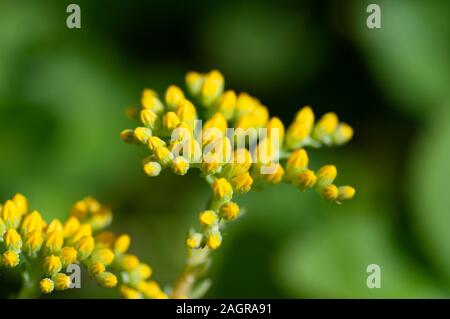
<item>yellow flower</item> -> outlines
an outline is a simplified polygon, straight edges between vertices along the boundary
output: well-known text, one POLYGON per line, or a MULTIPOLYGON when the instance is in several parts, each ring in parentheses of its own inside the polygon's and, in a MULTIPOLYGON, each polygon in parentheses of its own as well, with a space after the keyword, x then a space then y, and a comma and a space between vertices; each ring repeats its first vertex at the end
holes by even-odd
POLYGON ((222 74, 218 70, 213 70, 206 75, 204 79, 203 85, 201 89, 201 96, 202 102, 205 106, 209 106, 220 96, 223 91, 224 83, 224 79, 222 74))
POLYGON ((103 263, 99 262, 94 262, 89 265, 89 269, 90 273, 94 275, 98 275, 104 272, 105 272, 105 265, 103 263))
POLYGON ((222 237, 220 232, 216 231, 209 233, 207 239, 207 244, 209 248, 214 250, 221 246, 222 241, 222 237))
POLYGON ((61 261, 64 267, 65 266, 75 263, 77 260, 77 255, 78 253, 75 248, 71 247, 65 247, 61 249, 60 257, 61 261))
POLYGON ((340 123, 336 129, 333 133, 333 141, 336 145, 340 145, 344 144, 350 140, 353 136, 353 128, 347 124, 345 123, 340 123))
POLYGON ((148 264, 142 263, 138 266, 138 269, 141 280, 145 280, 151 277, 152 273, 152 269, 148 264))
POLYGON ((46 274, 51 275, 58 273, 61 269, 62 268, 62 264, 60 259, 59 257, 54 255, 50 255, 50 256, 45 257, 44 262, 44 270, 46 274))
POLYGON ((187 239, 186 240, 186 244, 189 248, 194 249, 199 248, 201 244, 203 239, 203 235, 200 233, 194 233, 190 235, 189 235, 187 239))
POLYGON ((64 225, 64 230, 63 228, 64 236, 65 238, 73 236, 78 230, 80 228, 80 224, 79 220, 75 217, 74 218, 73 216, 68 218, 64 225))
POLYGON ((124 235, 120 235, 116 240, 114 244, 114 250, 122 254, 126 252, 128 250, 131 240, 130 236, 126 234, 122 234, 124 235))
POLYGON ((167 113, 163 115, 162 122, 162 127, 167 131, 170 133, 173 129, 175 129, 180 122, 180 120, 178 116, 175 112, 167 112, 167 113))
POLYGON ((99 248, 101 249, 97 249, 92 253, 91 258, 91 260, 99 262, 105 265, 106 266, 110 265, 114 260, 115 256, 112 250, 108 248, 99 248))
POLYGON ((134 255, 124 255, 121 260, 120 263, 121 267, 125 270, 127 271, 131 271, 137 268, 138 267, 140 263, 138 258, 134 255))
POLYGON ((7 267, 11 268, 15 267, 19 264, 20 260, 19 254, 17 252, 13 251, 7 251, 3 253, 2 258, 2 264, 7 267))
POLYGON ((20 223, 22 214, 16 204, 11 200, 7 200, 2 208, 2 214, 3 220, 6 226, 6 228, 10 228, 17 229, 20 223))
POLYGON ((353 198, 355 194, 355 190, 353 187, 349 186, 340 186, 338 189, 338 200, 348 200, 353 198))
POLYGON ((207 210, 202 212, 201 212, 199 216, 200 222, 201 224, 206 226, 210 226, 214 224, 218 221, 218 217, 214 210, 207 210))
POLYGON ((134 137, 137 142, 144 144, 147 142, 148 138, 152 136, 152 130, 146 127, 138 127, 134 129, 134 137))
POLYGON ((173 159, 173 153, 166 147, 160 147, 155 150, 155 156, 156 158, 162 166, 166 166, 170 165, 173 159))
POLYGON ((162 103, 157 96, 157 95, 154 91, 149 89, 145 89, 142 94, 141 103, 143 108, 145 109, 149 109, 156 113, 161 113, 164 109, 164 107, 162 103))
POLYGON ((203 130, 205 131, 209 129, 214 128, 218 129, 222 134, 226 132, 227 125, 227 121, 223 114, 221 113, 216 113, 210 117, 204 124, 203 126, 203 130))
POLYGON ((143 169, 144 167, 144 171, 148 176, 153 177, 157 176, 160 174, 161 170, 161 165, 157 162, 152 161, 145 163, 143 169))
POLYGON ((339 191, 335 184, 331 184, 323 188, 322 193, 323 197, 327 199, 328 200, 333 201, 337 199, 338 197, 339 191))
POLYGON ((148 138, 147 145, 150 150, 154 152, 155 151, 159 148, 161 147, 165 147, 166 145, 166 144, 163 140, 158 137, 154 136, 152 136, 148 138))
POLYGON ((278 117, 272 117, 267 124, 267 135, 270 139, 274 136, 278 136, 280 147, 284 138, 285 132, 284 124, 282 122, 278 117))
POLYGON ((295 175, 299 172, 302 171, 308 167, 309 159, 306 150, 302 149, 299 149, 292 152, 286 163, 286 170, 287 174, 291 176, 295 175))
POLYGON ((203 83, 204 79, 202 75, 196 72, 192 71, 191 71, 186 74, 185 80, 186 84, 186 85, 190 93, 191 94, 195 96, 199 95, 202 88, 203 83))
POLYGON ((12 251, 19 252, 22 246, 22 239, 19 233, 14 229, 8 229, 3 236, 3 239, 7 249, 12 251))
MULTIPOLYGON (((6 226, 2 218, 0 216, 0 237, 3 237, 3 235, 6 231, 6 226)), ((1 207, 0 205, 0 209, 1 211, 1 207)))
POLYGON ((189 100, 185 99, 184 98, 178 105, 176 109, 176 114, 180 120, 182 122, 183 122, 188 125, 188 127, 192 130, 194 127, 194 121, 196 118, 196 110, 194 106, 189 100))
POLYGON ((78 252, 78 256, 77 254, 78 259, 82 261, 89 257, 93 251, 95 246, 95 242, 93 237, 91 236, 86 236, 79 239, 76 243, 76 248, 78 252))
POLYGON ((56 290, 65 290, 69 288, 70 288, 72 282, 71 281, 70 277, 65 274, 61 273, 58 273, 54 275, 53 274, 52 278, 54 282, 54 287, 55 285, 56 290))
POLYGON ((281 164, 277 163, 273 163, 270 165, 270 169, 274 172, 273 173, 265 174, 261 174, 262 178, 267 182, 271 184, 276 184, 281 182, 285 173, 283 168, 281 164))
POLYGON ((175 174, 180 175, 185 175, 186 173, 189 169, 189 164, 187 160, 182 156, 177 156, 179 157, 175 158, 172 164, 172 170, 175 174))
POLYGON ((21 227, 22 233, 26 233, 31 231, 36 230, 42 231, 45 225, 45 223, 41 215, 38 211, 34 211, 29 214, 26 215, 23 220, 21 227))
POLYGON ((170 85, 166 91, 165 98, 166 105, 167 105, 169 110, 175 110, 179 102, 180 102, 185 99, 183 91, 178 87, 174 85, 170 85))
POLYGON ((302 146, 309 136, 311 131, 310 127, 306 123, 300 122, 293 122, 288 128, 286 134, 285 144, 288 149, 295 149, 302 146))
POLYGON ((154 129, 158 119, 158 117, 156 113, 148 109, 142 109, 140 113, 140 120, 142 124, 149 128, 154 129))
POLYGON ((229 203, 226 203, 220 207, 220 215, 226 220, 230 221, 236 219, 239 215, 240 209, 238 205, 236 203, 232 202, 227 202, 229 203))
POLYGON ((38 252, 41 248, 43 242, 43 238, 42 233, 40 230, 34 230, 30 232, 28 232, 25 236, 25 240, 24 249, 30 256, 38 252))
POLYGON ((314 124, 315 117, 311 107, 307 106, 305 106, 297 112, 296 116, 294 121, 297 122, 306 124, 309 128, 311 130, 314 124))
POLYGON ((233 192, 232 186, 230 184, 225 178, 220 178, 216 180, 215 180, 212 185, 212 189, 214 196, 215 199, 228 201, 227 200, 231 199, 233 192))
POLYGON ((333 182, 337 175, 337 170, 335 166, 333 165, 326 165, 322 167, 321 167, 317 173, 317 185, 320 187, 324 187, 331 184, 333 182))
POLYGON ((46 234, 49 234, 53 232, 54 231, 59 231, 63 232, 64 230, 62 223, 58 220, 57 219, 53 219, 49 225, 47 226, 46 230, 46 234))
POLYGON ((112 248, 115 240, 115 235, 114 233, 109 231, 105 231, 98 234, 95 237, 96 246, 98 247, 105 248, 112 248))
POLYGON ((123 298, 126 299, 142 299, 142 295, 136 290, 127 286, 123 285, 120 288, 120 292, 123 298))
POLYGON ((56 230, 47 235, 47 238, 44 245, 44 246, 46 250, 47 251, 51 253, 59 253, 63 245, 64 241, 64 236, 63 232, 56 230))
POLYGON ((231 183, 233 188, 237 193, 241 193, 242 194, 246 193, 250 190, 253 183, 253 179, 248 172, 245 172, 240 174, 233 177, 231 183))
POLYGON ((101 272, 97 277, 97 279, 100 285, 106 288, 112 288, 116 286, 118 282, 117 277, 113 274, 109 272, 101 272))
POLYGON ((327 137, 328 136, 334 132, 338 125, 338 118, 336 114, 332 112, 323 115, 319 120, 314 128, 314 130, 313 134, 314 138, 320 140, 324 142, 328 142, 327 137))
POLYGON ((315 173, 311 170, 307 169, 299 174, 296 181, 296 185, 302 190, 313 187, 315 185, 317 177, 316 177, 315 173))
POLYGON ((244 92, 243 92, 238 95, 236 103, 236 118, 240 119, 242 117, 249 113, 259 105, 259 101, 248 94, 244 92))
POLYGON ((19 193, 17 193, 12 199, 12 200, 15 204, 19 212, 22 216, 26 214, 28 211, 28 201, 25 196, 19 193))
POLYGON ((76 232, 73 236, 72 240, 73 242, 77 242, 80 239, 87 236, 92 236, 92 227, 90 224, 84 223, 86 224, 81 224, 77 231, 76 232))
POLYGON ((47 278, 45 278, 41 280, 39 284, 39 287, 42 293, 47 294, 51 293, 54 289, 54 283, 51 279, 47 278))
POLYGON ((229 120, 233 118, 234 114, 234 110, 236 105, 237 97, 235 92, 231 90, 224 92, 220 97, 217 104, 217 111, 223 114, 225 118, 225 119, 229 120))

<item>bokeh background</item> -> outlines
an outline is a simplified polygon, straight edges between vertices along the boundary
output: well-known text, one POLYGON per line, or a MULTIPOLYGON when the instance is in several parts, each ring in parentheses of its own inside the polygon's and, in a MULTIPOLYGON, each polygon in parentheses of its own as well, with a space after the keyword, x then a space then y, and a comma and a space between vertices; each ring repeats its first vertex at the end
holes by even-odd
MULTIPOLYGON (((196 224, 197 212, 203 209, 210 190, 194 171, 184 177, 174 177, 169 171, 156 178, 148 178, 142 171, 140 162, 146 150, 121 143, 118 132, 133 125, 124 115, 124 107, 138 103, 142 88, 149 87, 162 91, 171 83, 182 85, 185 71, 219 69, 225 75, 227 87, 255 95, 288 125, 298 107, 311 104, 318 115, 332 110, 355 128, 354 140, 343 148, 313 151, 310 155, 314 168, 327 163, 337 164, 339 184, 356 185, 357 198, 342 205, 329 204, 313 192, 302 193, 287 184, 271 187, 237 199, 249 211, 243 218, 227 228, 222 249, 214 254, 214 264, 209 274, 214 283, 206 297, 273 297, 277 298, 334 297, 450 297, 450 291, 450 58, 449 1, 376 1, 382 8, 382 30, 369 30, 366 25, 368 1, 314 1, 276 2, 230 0, 224 1, 76 1, 81 7, 82 28, 70 30, 65 26, 67 1, 16 1, 0 0, 0 200, 4 201, 18 191, 26 194, 34 207, 50 218, 66 216, 75 201, 89 194, 111 205, 115 212, 114 230, 131 233, 133 237, 132 251, 154 267, 154 278, 166 285, 173 282, 182 267, 185 256, 184 241, 187 228, 196 224), (366 266, 372 263, 380 264, 382 271, 382 289, 366 288, 366 266)), ((82 289, 53 294, 52 298, 115 297, 114 292, 99 288, 86 279, 82 289)), ((0 297, 8 297, 16 290, 20 277, 1 271, 0 297)))

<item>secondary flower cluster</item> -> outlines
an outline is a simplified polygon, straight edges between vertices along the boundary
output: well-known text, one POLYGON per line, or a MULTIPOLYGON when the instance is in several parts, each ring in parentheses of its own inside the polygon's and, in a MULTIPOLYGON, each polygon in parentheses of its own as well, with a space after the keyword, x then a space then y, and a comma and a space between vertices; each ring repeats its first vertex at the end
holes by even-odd
POLYGON ((112 214, 110 210, 91 197, 78 201, 74 206, 70 215, 66 221, 55 219, 47 223, 39 212, 35 210, 29 210, 27 198, 20 194, 16 194, 13 198, 0 205, 0 240, 1 266, 9 268, 17 268, 23 273, 24 285, 36 284, 43 294, 48 294, 55 290, 65 290, 71 288, 73 282, 67 272, 67 267, 72 264, 81 264, 85 266, 90 274, 101 287, 114 288, 119 281, 115 273, 120 275, 122 283, 120 289, 123 296, 128 297, 131 293, 136 297, 143 295, 153 298, 164 298, 165 295, 154 281, 146 281, 150 278, 152 270, 147 264, 141 263, 137 257, 127 253, 130 243, 130 236, 126 234, 117 235, 110 232, 97 232, 102 230, 112 222, 112 214))
POLYGON ((205 248, 216 249, 221 245, 222 240, 221 229, 224 224, 237 218, 240 212, 239 207, 232 199, 234 195, 246 193, 254 186, 284 182, 290 183, 302 190, 313 188, 330 201, 339 202, 352 198, 356 192, 352 186, 337 186, 333 183, 337 175, 336 166, 326 165, 315 171, 310 168, 308 156, 305 147, 315 147, 341 145, 350 140, 353 134, 352 127, 339 121, 335 113, 327 113, 316 122, 312 109, 307 106, 300 109, 291 124, 286 130, 281 120, 276 117, 270 117, 268 109, 257 99, 246 93, 237 94, 232 90, 224 90, 224 78, 219 71, 214 70, 205 74, 190 71, 185 78, 189 99, 179 87, 170 84, 162 98, 155 91, 148 89, 143 90, 140 109, 130 109, 128 113, 140 123, 138 127, 121 131, 121 137, 125 142, 145 145, 151 154, 143 161, 144 171, 150 176, 158 176, 163 168, 170 168, 175 174, 184 175, 191 168, 199 169, 203 178, 211 185, 212 197, 208 209, 199 213, 199 220, 203 231, 191 231, 186 241, 188 248, 193 249, 205 248), (235 137, 229 137, 226 133, 228 127, 244 130, 266 128, 267 134, 253 147, 248 143, 241 147, 235 147, 235 137), (204 121, 200 130, 196 125, 198 118, 204 121), (177 129, 182 129, 180 133, 174 133, 177 129))

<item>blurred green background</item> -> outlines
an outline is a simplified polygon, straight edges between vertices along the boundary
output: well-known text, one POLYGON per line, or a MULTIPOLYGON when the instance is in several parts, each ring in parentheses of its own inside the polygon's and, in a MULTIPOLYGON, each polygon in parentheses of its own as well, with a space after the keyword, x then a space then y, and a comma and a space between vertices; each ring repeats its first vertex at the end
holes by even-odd
MULTIPOLYGON (((66 216, 75 201, 89 194, 111 205, 115 212, 114 230, 131 233, 134 240, 131 250, 153 266, 155 278, 165 285, 172 283, 181 269, 185 258, 184 241, 187 228, 196 224, 197 212, 203 209, 209 190, 195 172, 181 178, 167 172, 151 180, 142 171, 140 162, 146 150, 121 143, 118 133, 133 124, 124 116, 124 107, 138 103, 141 90, 149 86, 162 92, 171 83, 182 85, 185 71, 219 69, 225 75, 227 87, 255 95, 287 124, 299 107, 311 104, 318 115, 332 110, 355 128, 355 138, 343 148, 309 152, 313 167, 328 163, 335 163, 339 169, 338 183, 356 185, 357 198, 342 205, 329 204, 313 192, 302 193, 287 185, 272 187, 237 199, 249 211, 242 219, 227 228, 222 249, 216 253, 210 274, 214 284, 206 297, 388 297, 450 297, 450 198, 448 194, 450 177, 450 6, 448 1, 376 1, 381 7, 382 29, 371 30, 366 27, 368 1, 298 1, 285 3, 257 1, 137 1, 76 1, 81 7, 82 28, 70 30, 65 26, 67 5, 73 1, 16 1, 0 0, 0 200, 4 201, 18 191, 28 195, 32 207, 40 210, 48 218, 66 216), (382 272, 382 289, 366 288, 366 266, 373 263, 380 264, 382 272)), ((97 287, 86 279, 82 289, 53 294, 52 298, 113 297, 114 293, 97 287)), ((0 271, 0 297, 8 296, 17 288, 18 278, 0 271)))

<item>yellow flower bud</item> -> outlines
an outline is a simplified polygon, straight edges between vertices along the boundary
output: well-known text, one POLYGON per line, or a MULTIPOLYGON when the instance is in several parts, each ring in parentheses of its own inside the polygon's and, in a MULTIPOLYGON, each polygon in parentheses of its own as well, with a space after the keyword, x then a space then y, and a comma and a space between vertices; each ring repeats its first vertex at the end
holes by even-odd
POLYGON ((118 282, 117 277, 113 274, 109 272, 101 272, 97 277, 97 279, 100 285, 106 288, 112 288, 116 286, 118 282))
POLYGON ((326 143, 332 142, 331 141, 329 136, 334 132, 338 125, 338 118, 336 114, 331 112, 323 115, 319 120, 314 128, 313 137, 318 140, 320 140, 326 143))
POLYGON ((294 121, 306 124, 309 128, 310 129, 312 128, 314 123, 315 117, 311 107, 307 106, 305 106, 297 112, 296 116, 294 121))
POLYGON ((148 265, 144 263, 141 263, 138 268, 139 275, 142 280, 145 280, 151 277, 152 273, 152 268, 148 265))
POLYGON ((209 129, 214 128, 218 129, 221 133, 225 133, 227 128, 227 121, 223 114, 221 113, 216 113, 210 117, 204 124, 203 126, 203 130, 205 131, 209 129))
POLYGON ((51 279, 47 278, 45 278, 41 280, 39 284, 39 287, 42 293, 47 294, 51 293, 54 289, 54 283, 51 279))
POLYGON ((162 126, 166 131, 170 133, 173 129, 175 129, 180 122, 180 120, 178 116, 175 112, 167 112, 167 113, 163 115, 162 122, 162 126))
POLYGON ((224 178, 220 178, 216 180, 215 180, 211 186, 214 196, 215 199, 228 201, 232 197, 233 193, 233 191, 232 187, 228 181, 224 178))
POLYGON ((253 183, 253 179, 248 172, 245 172, 240 174, 233 177, 231 182, 233 188, 237 193, 241 193, 242 194, 246 193, 250 190, 253 183))
POLYGON ((27 198, 23 195, 19 193, 17 193, 12 199, 12 200, 16 205, 17 208, 19 212, 22 216, 26 214, 28 211, 28 202, 27 198))
POLYGON ((105 265, 106 266, 110 265, 114 260, 115 256, 112 250, 107 248, 99 248, 101 249, 97 249, 93 252, 91 256, 91 260, 99 262, 105 265))
POLYGON ((6 267, 13 268, 17 266, 19 264, 20 260, 19 254, 17 252, 13 251, 7 251, 2 254, 2 260, 1 258, 2 264, 6 267))
POLYGON ((213 70, 206 75, 203 84, 201 91, 201 95, 202 103, 207 107, 214 103, 218 97, 222 94, 224 85, 224 79, 222 74, 218 70, 213 70))
POLYGON ((87 236, 92 236, 92 227, 90 224, 86 223, 80 226, 74 235, 72 239, 73 244, 74 243, 78 241, 80 239, 87 236))
POLYGON ((145 144, 150 136, 152 136, 152 131, 150 128, 144 127, 138 127, 134 129, 134 137, 136 141, 142 144, 145 144))
POLYGON ((217 155, 213 153, 211 153, 202 159, 204 160, 201 165, 201 170, 203 174, 208 175, 214 174, 218 172, 219 168, 221 168, 220 162, 217 155))
POLYGON ((140 120, 143 125, 149 128, 154 129, 156 125, 158 118, 157 114, 154 112, 148 109, 142 109, 140 113, 140 120))
POLYGON ((262 178, 267 182, 271 184, 276 184, 281 182, 285 173, 283 168, 281 164, 277 163, 273 163, 269 165, 272 171, 273 169, 273 173, 265 174, 261 174, 262 178))
POLYGON ((284 124, 282 122, 278 117, 272 117, 267 124, 267 135, 270 139, 271 138, 278 135, 278 136, 280 147, 284 138, 285 132, 284 124), (274 135, 275 131, 277 131, 277 135, 274 135))
POLYGON ((50 255, 50 256, 45 257, 43 267, 44 265, 44 270, 47 275, 52 275, 57 273, 62 269, 62 265, 61 261, 59 257, 54 255, 50 255))
POLYGON ((144 171, 148 176, 153 177, 157 176, 160 174, 161 170, 161 165, 157 162, 152 161, 145 163, 143 169, 144 167, 144 171))
POLYGON ((226 164, 224 168, 224 175, 229 176, 227 177, 232 177, 248 172, 253 162, 252 157, 249 151, 245 148, 241 148, 233 151, 233 156, 231 162, 226 164))
POLYGON ((142 299, 142 295, 136 290, 127 286, 123 285, 120 288, 120 292, 122 297, 125 299, 142 299))
POLYGON ((122 254, 126 252, 128 249, 130 245, 131 239, 129 235, 125 234, 121 235, 116 239, 116 240, 114 244, 114 250, 122 254))
POLYGON ((189 93, 195 96, 199 95, 202 88, 203 83, 204 79, 202 75, 196 72, 192 71, 191 71, 186 74, 185 80, 186 84, 186 85, 189 91, 189 93))
POLYGON ((317 178, 315 174, 312 170, 307 169, 300 173, 299 174, 295 182, 294 180, 294 183, 302 190, 313 187, 315 185, 317 178))
POLYGON ((115 236, 113 232, 107 231, 100 233, 95 236, 95 240, 96 244, 97 247, 106 248, 112 248, 115 240, 115 236))
POLYGON ((337 170, 335 166, 333 165, 326 165, 322 167, 321 167, 317 173, 317 185, 320 187, 324 187, 331 184, 333 182, 337 175, 337 170))
POLYGON ((175 174, 180 175, 185 175, 186 173, 189 169, 189 164, 187 160, 182 156, 177 156, 179 157, 175 158, 172 164, 172 170, 175 174))
POLYGON ((194 127, 194 122, 197 116, 195 107, 189 100, 185 99, 178 104, 178 105, 176 109, 176 114, 180 120, 180 122, 183 122, 188 125, 188 127, 192 130, 194 127))
POLYGON ((24 251, 28 253, 30 256, 36 254, 41 248, 43 242, 43 238, 42 233, 40 230, 34 230, 30 232, 28 232, 25 236, 25 238, 24 251))
POLYGON ((186 240, 186 244, 189 248, 194 249, 195 249, 199 248, 201 244, 203 239, 203 235, 200 233, 194 233, 190 235, 189 235, 187 239, 186 240))
POLYGON ((20 211, 16 204, 11 200, 7 200, 2 208, 2 217, 4 222, 6 226, 6 228, 11 228, 16 229, 19 225, 21 220, 21 216, 22 216, 20 211))
POLYGON ((308 165, 309 161, 308 155, 305 149, 299 149, 292 152, 286 163, 286 171, 288 175, 292 176, 306 169, 308 165))
POLYGON ((73 236, 78 230, 80 228, 80 224, 79 220, 75 217, 69 217, 69 219, 65 222, 64 226, 64 230, 63 230, 65 238, 73 236))
POLYGON ((63 266, 67 266, 67 265, 76 263, 77 259, 77 255, 78 253, 75 248, 71 247, 65 247, 61 249, 60 258, 63 266))
POLYGON ((89 257, 93 251, 95 247, 95 242, 93 237, 91 236, 85 236, 78 240, 75 247, 78 252, 78 256, 77 254, 78 259, 82 261, 89 257))
POLYGON ((157 148, 154 153, 156 158, 162 166, 166 166, 170 165, 174 157, 172 152, 166 147, 159 147, 161 148, 157 148))
POLYGON ((176 109, 177 106, 179 102, 180 102, 185 98, 184 95, 183 91, 178 87, 174 85, 170 85, 166 91, 165 98, 166 105, 168 106, 168 109, 172 110, 176 109))
POLYGON ((154 91, 149 89, 145 89, 142 94, 141 103, 143 108, 145 109, 149 109, 156 113, 161 113, 164 109, 164 107, 162 103, 159 99, 154 91))
POLYGON ((100 262, 94 262, 89 265, 89 272, 94 275, 98 275, 106 271, 104 270, 106 269, 104 264, 100 262))
POLYGON ((138 258, 134 255, 124 255, 121 260, 120 263, 121 267, 125 270, 127 271, 131 271, 137 268, 138 267, 140 263, 138 258))
POLYGON ((234 114, 234 110, 236 105, 237 97, 235 92, 231 90, 224 92, 220 97, 217 104, 217 111, 223 114, 226 120, 229 120, 233 118, 234 114))
POLYGON ((38 211, 34 211, 29 214, 26 215, 23 220, 21 227, 22 233, 24 234, 31 231, 36 230, 42 231, 42 230, 45 225, 45 223, 41 215, 38 211))
POLYGON ((214 224, 218 221, 218 217, 214 210, 207 210, 202 212, 199 214, 200 223, 205 226, 210 226, 214 224))
POLYGON ((239 119, 244 116, 251 112, 253 110, 259 105, 259 101, 248 94, 244 92, 243 92, 238 95, 236 103, 236 118, 239 119))
POLYGON ((353 129, 352 127, 345 123, 340 123, 336 129, 333 133, 332 139, 335 144, 340 145, 344 144, 350 140, 353 136, 353 129))
POLYGON ((308 124, 301 122, 293 122, 288 128, 286 134, 285 144, 288 149, 295 149, 302 146, 309 136, 310 135, 311 129, 308 125, 308 124))
POLYGON ((69 288, 70 288, 72 282, 71 281, 70 277, 65 274, 61 273, 58 273, 54 275, 53 274, 52 278, 54 282, 54 287, 55 285, 56 290, 65 290, 69 288))
POLYGON ((22 239, 19 233, 14 229, 10 229, 5 232, 5 233, 3 237, 4 242, 7 249, 13 251, 20 252, 20 250, 22 246, 22 239))
POLYGON ((207 244, 209 248, 214 250, 221 246, 222 241, 222 237, 220 232, 216 231, 209 233, 207 239, 207 244))
MULTIPOLYGON (((4 237, 3 236, 6 231, 6 226, 2 218, 0 216, 0 237, 4 237)), ((0 213, 1 211, 1 206, 0 208, 0 213)))
POLYGON ((348 200, 353 198, 355 194, 355 188, 354 188, 350 186, 340 186, 338 189, 338 200, 348 200))
POLYGON ((134 130, 130 129, 125 129, 120 132, 120 137, 125 143, 132 144, 136 142, 135 138, 134 137, 134 130))
POLYGON ((44 246, 47 252, 54 253, 59 253, 63 245, 64 241, 64 236, 63 232, 57 230, 48 234, 44 246))
POLYGON ((166 145, 166 144, 163 140, 158 137, 154 136, 152 136, 148 138, 147 145, 150 150, 154 152, 155 151, 159 148, 161 147, 165 147, 166 145))
POLYGON ((220 207, 220 214, 224 219, 228 221, 235 220, 239 215, 240 209, 238 205, 236 203, 232 202, 227 202, 229 203, 226 203, 220 207))
POLYGON ((47 226, 46 230, 46 234, 49 234, 53 232, 54 231, 59 231, 63 232, 64 230, 62 223, 58 220, 57 219, 53 219, 49 225, 47 226))
POLYGON ((333 184, 328 185, 323 188, 322 193, 323 197, 327 199, 328 200, 333 201, 337 199, 338 197, 339 192, 337 187, 333 184))

